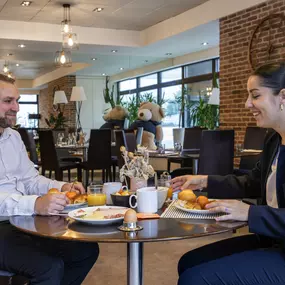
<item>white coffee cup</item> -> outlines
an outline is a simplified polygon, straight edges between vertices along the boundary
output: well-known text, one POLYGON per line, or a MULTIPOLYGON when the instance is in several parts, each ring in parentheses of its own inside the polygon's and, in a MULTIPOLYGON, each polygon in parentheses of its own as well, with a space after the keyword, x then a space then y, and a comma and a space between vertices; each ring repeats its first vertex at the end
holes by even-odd
POLYGON ((107 194, 106 195, 106 204, 112 204, 111 194, 115 193, 121 189, 122 187, 122 183, 118 182, 107 182, 109 183, 104 183, 103 188, 103 193, 107 194))
POLYGON ((157 197, 157 190, 153 187, 143 187, 145 188, 141 188, 136 191, 136 195, 131 195, 129 199, 129 203, 132 208, 136 208, 137 207, 138 212, 145 213, 156 213, 158 209, 157 206, 158 206, 157 197), (133 196, 136 200, 136 202, 134 206, 132 203, 133 196))

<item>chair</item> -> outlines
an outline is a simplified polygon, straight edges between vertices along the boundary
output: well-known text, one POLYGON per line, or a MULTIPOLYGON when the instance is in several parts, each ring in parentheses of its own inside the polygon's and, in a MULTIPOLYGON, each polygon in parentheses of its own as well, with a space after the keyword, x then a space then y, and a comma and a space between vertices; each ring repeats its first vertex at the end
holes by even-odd
POLYGON ((142 141, 143 131, 143 127, 139 127, 137 128, 136 137, 136 143, 137 145, 141 145, 142 141))
MULTIPOLYGON (((195 153, 199 152, 200 147, 201 143, 201 137, 202 131, 205 129, 197 127, 193 127, 195 128, 185 128, 184 133, 184 137, 182 150, 182 154, 192 152, 190 153, 195 153)), ((171 164, 172 163, 178 163, 182 167, 187 166, 184 164, 185 160, 186 159, 181 158, 176 158, 172 157, 168 158, 167 167, 168 172, 170 172, 171 164)))
POLYGON ((136 136, 134 132, 129 132, 123 131, 125 132, 126 146, 128 147, 126 147, 129 152, 133 152, 134 153, 136 151, 137 147, 136 140, 136 136))
POLYGON ((77 176, 79 181, 81 181, 81 178, 79 170, 79 163, 77 162, 63 162, 59 160, 56 150, 53 137, 53 134, 51 130, 47 130, 45 131, 39 131, 39 136, 40 148, 42 168, 42 175, 45 175, 45 171, 48 170, 50 171, 49 177, 51 177, 51 172, 55 170, 55 179, 58 180, 62 181, 63 179, 63 171, 67 170, 68 172, 68 180, 70 181, 71 179, 70 174, 70 170, 73 169, 77 169, 77 176))
POLYGON ((92 129, 90 133, 90 138, 88 152, 88 160, 79 164, 80 178, 82 170, 86 170, 85 177, 85 181, 88 185, 89 177, 89 170, 92 170, 92 179, 93 181, 93 170, 102 170, 102 181, 105 182, 110 178, 110 181, 112 181, 111 172, 112 161, 111 152, 111 129, 92 129))
POLYGON ((198 171, 198 174, 211 175, 225 175, 233 173, 234 142, 234 130, 204 130, 202 133, 202 138, 200 151, 198 171))
POLYGON ((39 165, 38 157, 36 149, 36 145, 34 140, 32 130, 28 130, 24 128, 20 128, 16 130, 18 131, 27 150, 30 154, 30 159, 35 165, 39 165))
MULTIPOLYGON (((253 149, 262 150, 263 148, 264 141, 267 131, 267 129, 256 127, 247 127, 244 139, 244 149, 253 149)), ((259 160, 261 155, 260 154, 258 155, 245 157, 241 157, 239 167, 239 169, 235 169, 234 173, 238 175, 247 173, 252 169, 256 166, 255 165, 259 160)))

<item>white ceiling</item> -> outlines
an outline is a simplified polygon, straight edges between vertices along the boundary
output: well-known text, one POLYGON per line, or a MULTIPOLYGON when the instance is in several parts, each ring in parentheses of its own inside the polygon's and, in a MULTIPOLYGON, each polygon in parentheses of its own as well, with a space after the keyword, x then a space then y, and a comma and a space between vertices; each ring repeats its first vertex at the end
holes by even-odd
POLYGON ((63 19, 63 11, 62 4, 67 3, 71 4, 71 20, 73 25, 85 27, 90 27, 114 29, 129 30, 136 30, 140 31, 195 7, 208 1, 209 0, 79 0, 58 1, 54 0, 34 0, 29 7, 21 7, 22 0, 0 0, 0 20, 34 22, 56 24, 60 24, 63 19), (92 11, 99 6, 105 9, 100 13, 92 11))

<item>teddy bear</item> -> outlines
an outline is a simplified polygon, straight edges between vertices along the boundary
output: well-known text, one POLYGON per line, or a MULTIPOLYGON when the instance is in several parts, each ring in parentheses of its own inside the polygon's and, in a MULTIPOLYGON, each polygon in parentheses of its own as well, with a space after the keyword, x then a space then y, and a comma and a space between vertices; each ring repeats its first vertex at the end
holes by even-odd
POLYGON ((152 102, 142 102, 138 110, 138 120, 137 120, 131 124, 130 129, 136 129, 139 127, 143 127, 142 141, 141 145, 146 147, 151 150, 157 150, 157 145, 161 145, 163 137, 163 131, 161 125, 161 120, 165 117, 163 109, 159 105, 152 102))
POLYGON ((110 129, 123 129, 125 120, 128 116, 128 112, 124 107, 120 106, 117 105, 104 115, 103 118, 106 122, 99 128, 101 129, 105 128, 110 129))

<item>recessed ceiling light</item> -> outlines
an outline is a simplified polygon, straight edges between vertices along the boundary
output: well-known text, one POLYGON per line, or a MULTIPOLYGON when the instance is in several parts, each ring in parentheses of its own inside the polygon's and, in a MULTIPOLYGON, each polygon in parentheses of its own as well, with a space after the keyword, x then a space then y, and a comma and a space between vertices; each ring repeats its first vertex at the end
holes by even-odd
POLYGON ((8 53, 7 56, 13 56, 13 54, 12 53, 8 53))
POLYGON ((102 72, 102 76, 105 76, 107 74, 103 73, 102 72))
POLYGON ((16 66, 19 67, 19 65, 20 64, 16 63, 16 66))
POLYGON ((200 44, 204 46, 208 45, 208 42, 204 42, 202 43, 200 44))
POLYGON ((21 4, 21 6, 27 7, 31 5, 32 2, 30 1, 23 1, 21 4))
POLYGON ((98 59, 96 58, 91 58, 92 61, 96 61, 98 59))
POLYGON ((172 53, 167 53, 164 55, 168 56, 172 55, 172 53))
POLYGON ((95 8, 93 11, 96 12, 100 12, 104 10, 104 8, 100 7, 95 8))
POLYGON ((115 53, 119 50, 111 50, 112 53, 115 53))
POLYGON ((122 68, 121 66, 120 70, 124 70, 123 66, 122 68))
POLYGON ((148 63, 148 60, 144 60, 145 63, 148 63))
POLYGON ((24 48, 27 47, 23 44, 19 44, 18 47, 20 48, 24 48))

